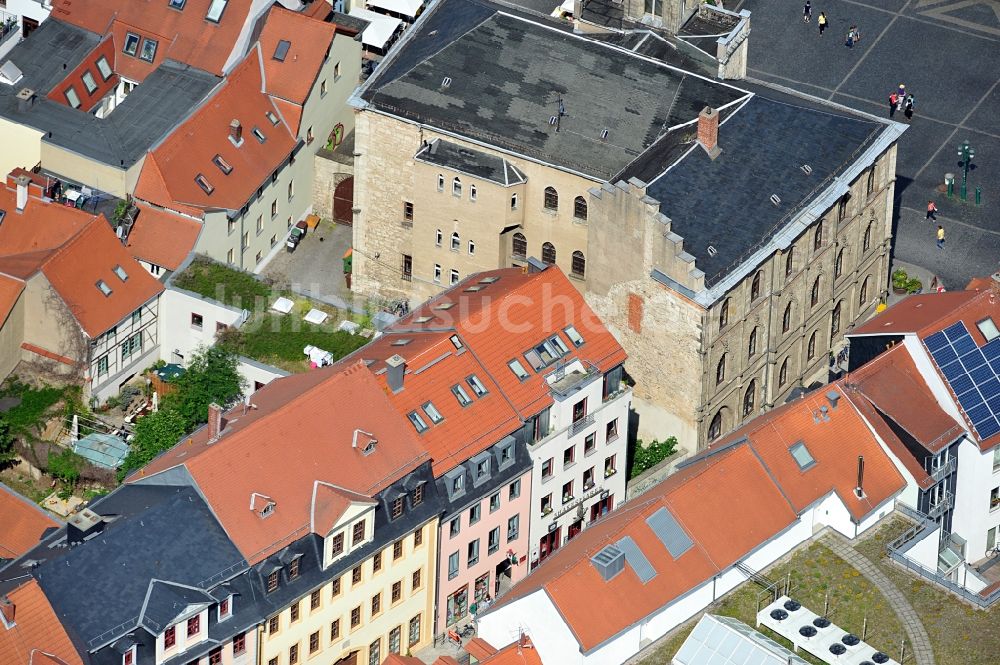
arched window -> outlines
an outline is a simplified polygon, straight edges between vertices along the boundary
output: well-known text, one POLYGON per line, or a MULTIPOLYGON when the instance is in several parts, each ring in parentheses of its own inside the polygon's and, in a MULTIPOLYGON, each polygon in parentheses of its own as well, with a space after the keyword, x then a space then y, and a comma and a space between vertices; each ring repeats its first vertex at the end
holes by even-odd
POLYGON ((785 266, 785 277, 787 278, 793 273, 794 269, 794 247, 790 247, 787 252, 785 266))
POLYGON ((843 270, 843 266, 844 254, 845 250, 841 249, 838 253, 835 260, 835 278, 839 278, 842 274, 843 270))
POLYGON ((866 252, 870 249, 871 245, 872 225, 869 223, 865 231, 863 241, 863 251, 866 252))
POLYGON ((728 325, 729 312, 730 304, 730 299, 726 298, 728 299, 724 300, 720 308, 719 319, 719 326, 720 330, 724 328, 728 325))
POLYGON ((547 264, 552 265, 556 264, 556 250, 553 244, 546 242, 542 246, 542 261, 547 264))
POLYGON ((452 185, 452 192, 454 196, 460 197, 462 194, 462 185, 460 180, 458 177, 454 177, 452 185))
POLYGON ((722 431, 722 412, 720 409, 713 418, 710 424, 707 435, 708 441, 712 441, 718 438, 722 431))
POLYGON ((752 281, 751 288, 751 302, 755 301, 761 296, 761 291, 762 271, 758 271, 755 275, 752 281))
POLYGON ((834 335, 835 335, 840 331, 841 323, 842 301, 837 303, 833 310, 831 322, 831 342, 834 335))
POLYGON ((823 225, 821 221, 817 226, 814 237, 814 250, 817 250, 821 249, 823 242, 823 225))
POLYGON ((816 351, 816 340, 817 334, 815 330, 811 335, 808 341, 807 346, 807 359, 811 360, 815 357, 816 351))
POLYGON ((751 332, 749 336, 748 347, 748 358, 752 358, 756 354, 757 346, 757 339, 758 331, 757 327, 754 327, 751 332))
POLYGON ((550 186, 545 188, 544 193, 544 208, 550 210, 558 210, 558 194, 553 187, 550 186))
POLYGON ((442 245, 443 239, 443 233, 441 229, 437 229, 436 232, 436 238, 435 242, 436 246, 440 247, 442 245))
POLYGON ((874 167, 868 173, 866 189, 866 194, 871 195, 875 188, 875 183, 876 171, 874 167))
POLYGON ((577 196, 574 200, 574 218, 579 220, 586 221, 588 213, 588 205, 586 199, 581 196, 577 196))
POLYGON ((581 251, 577 250, 572 253, 571 274, 574 276, 582 278, 585 276, 586 262, 585 256, 581 251))
POLYGON ((811 294, 810 298, 811 306, 816 306, 819 301, 820 289, 821 283, 821 279, 818 275, 814 282, 811 290, 811 294))
POLYGON ((518 206, 518 197, 517 193, 511 194, 510 205, 510 210, 516 210, 518 206))
POLYGON ((527 243, 525 235, 519 232, 515 232, 512 237, 512 256, 519 258, 525 258, 527 253, 527 243))
POLYGON ((787 383, 788 367, 788 359, 786 358, 782 363, 779 370, 778 381, 779 388, 783 386, 787 383))
POLYGON ((755 380, 751 380, 749 385, 744 395, 742 415, 745 417, 752 413, 755 407, 755 402, 756 384, 755 380))
POLYGON ((477 188, 475 184, 470 184, 469 191, 469 196, 471 201, 475 202, 477 199, 477 188))
POLYGON ((468 251, 469 255, 474 255, 476 250, 475 243, 473 240, 469 240, 468 243, 468 251))
POLYGON ((788 303, 783 313, 782 320, 782 332, 785 333, 789 332, 791 325, 792 304, 788 303))
POLYGON ((458 232, 453 232, 451 236, 451 251, 459 251, 460 247, 460 237, 458 232))
POLYGON ((717 364, 716 376, 716 380, 717 386, 725 381, 726 369, 726 363, 727 357, 724 353, 717 364))
POLYGON ((437 179, 437 185, 438 191, 444 191, 445 183, 445 178, 442 174, 438 174, 437 179))
POLYGON ((838 206, 838 220, 840 221, 844 220, 847 214, 847 209, 849 194, 845 194, 840 200, 838 206))
POLYGON ((860 290, 859 301, 859 305, 863 307, 868 301, 868 297, 869 277, 865 277, 860 290))

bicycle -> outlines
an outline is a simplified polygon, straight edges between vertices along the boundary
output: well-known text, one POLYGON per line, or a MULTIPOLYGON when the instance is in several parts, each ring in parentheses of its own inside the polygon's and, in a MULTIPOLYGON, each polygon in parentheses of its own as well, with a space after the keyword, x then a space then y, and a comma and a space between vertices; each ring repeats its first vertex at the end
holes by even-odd
POLYGON ((991 549, 987 550, 986 556, 990 558, 996 557, 1000 557, 1000 545, 996 545, 991 549))

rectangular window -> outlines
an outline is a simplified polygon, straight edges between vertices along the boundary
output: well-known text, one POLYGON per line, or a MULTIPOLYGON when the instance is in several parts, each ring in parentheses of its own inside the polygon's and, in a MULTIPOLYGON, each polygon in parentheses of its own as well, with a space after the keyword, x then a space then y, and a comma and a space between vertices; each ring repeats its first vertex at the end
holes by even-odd
POLYGON ((435 264, 434 269, 434 275, 433 279, 435 283, 440 283, 441 279, 442 271, 440 264, 435 264))
POLYGON ((321 604, 321 590, 314 590, 310 597, 310 606, 311 612, 319 608, 321 604))
POLYGON ((331 557, 336 557, 343 553, 344 549, 344 537, 343 533, 339 533, 331 538, 331 557))
POLYGON ((200 632, 200 615, 196 615, 196 616, 189 618, 187 622, 187 628, 186 632, 188 638, 196 635, 200 632))
POLYGON ((587 401, 588 400, 584 399, 574 404, 573 409, 573 413, 572 420, 574 423, 578 422, 586 417, 587 411, 587 401))
POLYGON ((454 552, 449 555, 448 564, 448 580, 454 579, 458 575, 459 567, 459 552, 454 552))
POLYGON ((273 200, 271 206, 271 218, 274 219, 277 215, 277 204, 276 200, 273 200))
POLYGON ((123 49, 123 53, 131 56, 135 56, 138 50, 140 39, 139 35, 130 32, 126 34, 123 49))
POLYGON ((412 618, 409 623, 409 647, 412 648, 420 641, 421 625, 421 617, 419 614, 412 618))
POLYGON ((403 201, 403 217, 405 221, 413 221, 413 217, 414 207, 413 203, 408 201, 403 201))
POLYGON ((607 424, 606 429, 606 443, 610 443, 618 439, 618 419, 616 418, 607 424))
POLYGON ((563 462, 564 468, 571 465, 575 462, 575 446, 571 446, 564 450, 563 462))
POLYGON ((388 648, 390 653, 399 654, 401 646, 401 626, 396 626, 390 631, 388 641, 388 648))
POLYGON ((461 528, 461 517, 455 517, 450 521, 449 526, 449 535, 453 538, 459 535, 461 528))
POLYGON ((584 442, 584 452, 585 456, 588 455, 596 450, 596 433, 592 433, 587 435, 584 442))
POLYGON ((371 615, 373 618, 381 612, 381 592, 372 597, 371 602, 371 615))
POLYGON ((356 628, 360 625, 361 621, 361 607, 359 606, 351 609, 351 616, 350 620, 352 629, 356 628))
POLYGON ((499 491, 490 497, 490 512, 493 513, 500 509, 501 502, 501 496, 499 491))
POLYGON ((334 81, 339 80, 339 79, 341 75, 341 65, 338 61, 334 66, 334 81))
POLYGON ((106 355, 98 359, 98 376, 101 376, 109 372, 109 357, 106 355))
POLYGON ((540 509, 543 516, 551 512, 552 508, 552 495, 551 493, 541 498, 540 505, 540 509))
POLYGON ((122 361, 124 361, 137 352, 141 351, 141 341, 142 333, 137 333, 124 342, 121 347, 122 361))
POLYGON ((341 579, 338 577, 332 581, 331 588, 331 597, 335 599, 340 595, 341 591, 341 579))
POLYGON ((297 601, 291 605, 290 610, 290 623, 293 623, 299 620, 300 616, 300 601, 297 601))
POLYGON ((298 644, 296 644, 289 647, 289 665, 296 665, 299 661, 299 649, 298 644))
POLYGON ((279 631, 280 623, 280 618, 277 614, 269 619, 268 626, 268 633, 273 635, 279 631))
POLYGON ((361 520, 353 526, 352 539, 352 547, 355 547, 360 544, 365 538, 365 520, 361 520))
POLYGON ((352 571, 352 586, 360 584, 362 580, 362 569, 360 565, 357 565, 352 571))
POLYGON ((613 455, 605 459, 605 477, 608 477, 616 473, 616 467, 615 465, 616 455, 613 455))
POLYGON ((496 527, 489 532, 488 541, 488 553, 491 555, 498 551, 500 544, 500 527, 496 527))
POLYGON ((158 41, 147 38, 143 40, 142 49, 140 56, 141 59, 150 63, 154 61, 158 43, 158 41))
POLYGON ((393 560, 399 560, 403 555, 403 540, 397 540, 393 545, 393 560))
POLYGON ((292 200, 294 196, 294 181, 289 181, 287 188, 287 194, 288 202, 292 200))
POLYGON ((516 514, 508 519, 507 530, 507 542, 509 543, 518 538, 519 532, 519 514, 516 514))
POLYGON ((318 652, 320 648, 320 635, 318 630, 310 635, 309 642, 309 651, 310 655, 314 654, 318 652))
POLYGON ((402 516, 404 509, 404 497, 398 497, 393 500, 391 507, 391 519, 395 520, 402 516))
POLYGON ((80 108, 81 104, 79 97, 75 89, 71 86, 65 90, 65 96, 68 103, 71 107, 75 109, 80 108))
POLYGON ((419 589, 421 585, 421 570, 417 569, 419 570, 414 571, 411 577, 411 590, 415 591, 419 589))
POLYGON ((513 500, 519 497, 521 490, 521 480, 517 479, 509 485, 509 500, 513 500))
POLYGON ((470 526, 476 523, 480 520, 481 516, 481 504, 476 504, 470 508, 469 515, 469 522, 470 526))
POLYGON ((191 313, 191 327, 200 330, 203 328, 203 315, 196 313, 191 313))
POLYGON ((225 597, 220 603, 218 609, 218 617, 220 621, 227 618, 231 615, 230 599, 225 597))
POLYGON ((338 619, 331 622, 330 633, 330 637, 331 641, 336 640, 340 638, 340 620, 338 619))
POLYGON ((233 655, 236 656, 243 655, 246 651, 246 637, 245 633, 238 633, 233 639, 233 655))
POLYGON ((391 602, 394 603, 398 602, 401 598, 402 581, 397 581, 392 584, 391 591, 391 602))
POLYGON ((542 462, 541 475, 543 479, 551 477, 553 473, 553 460, 554 459, 550 458, 542 462))
POLYGON ((562 490, 562 502, 566 503, 570 501, 574 498, 573 489, 574 481, 569 481, 563 485, 562 490))
POLYGON ((92 73, 88 70, 83 73, 81 79, 85 87, 89 94, 93 94, 97 89, 97 85, 92 73))
MULTIPOLYGON (((208 664, 211 665, 221 665, 222 661, 222 647, 217 647, 211 651, 210 650, 208 664)), ((126 663, 126 665, 131 665, 131 663, 126 663)))
POLYGON ((377 573, 381 570, 382 566, 382 552, 379 552, 374 555, 372 559, 373 565, 373 574, 377 573))
POLYGON ((467 567, 471 567, 477 564, 479 560, 479 547, 480 543, 479 539, 475 539, 468 544, 467 551, 467 567))
POLYGON ((381 642, 380 638, 374 641, 369 647, 369 665, 380 665, 381 661, 380 646, 381 642))
POLYGON ((164 649, 169 649, 173 647, 176 643, 176 626, 171 626, 166 629, 164 633, 164 649))
POLYGON ((113 71, 110 66, 106 57, 102 56, 96 60, 96 65, 101 76, 104 81, 108 80, 113 76, 113 71))
POLYGON ((249 246, 249 232, 244 232, 242 237, 241 248, 242 250, 246 250, 249 246))

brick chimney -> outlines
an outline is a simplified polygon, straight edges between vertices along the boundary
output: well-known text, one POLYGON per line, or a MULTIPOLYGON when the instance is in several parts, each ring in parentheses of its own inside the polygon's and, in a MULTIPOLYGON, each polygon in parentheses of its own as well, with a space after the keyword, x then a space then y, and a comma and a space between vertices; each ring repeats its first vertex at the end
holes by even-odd
POLYGON ((722 152, 718 145, 718 138, 719 116, 718 111, 710 107, 705 107, 699 115, 697 135, 698 141, 713 160, 722 152))
POLYGON ((241 143, 242 139, 242 126, 238 119, 233 119, 230 124, 229 133, 230 140, 237 145, 241 143))
POLYGON ((15 605, 5 596, 0 597, 0 616, 1 614, 5 625, 10 626, 14 625, 15 617, 15 605))
POLYGON ((213 402, 208 407, 208 426, 209 440, 214 440, 220 437, 223 427, 223 411, 221 406, 213 402))
POLYGON ((23 212, 26 206, 28 199, 28 187, 31 181, 29 177, 25 175, 21 175, 16 178, 16 212, 19 213, 23 212))

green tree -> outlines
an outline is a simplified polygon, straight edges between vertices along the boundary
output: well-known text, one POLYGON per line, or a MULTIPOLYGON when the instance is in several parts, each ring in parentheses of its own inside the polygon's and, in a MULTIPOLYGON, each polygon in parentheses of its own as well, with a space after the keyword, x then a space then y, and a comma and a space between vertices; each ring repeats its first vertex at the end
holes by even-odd
POLYGON ((187 432, 186 424, 183 416, 175 409, 165 408, 137 419, 134 438, 129 442, 129 451, 118 470, 119 483, 132 471, 142 467, 158 455, 175 445, 187 432))
POLYGON ((58 454, 54 454, 50 451, 48 457, 48 470, 49 474, 63 481, 70 487, 74 486, 79 479, 81 470, 85 464, 84 459, 73 451, 67 448, 58 454))
POLYGON ((4 467, 12 462, 16 459, 16 451, 14 446, 15 438, 11 431, 10 423, 0 417, 0 468, 4 467))
POLYGON ((196 352, 185 372, 177 381, 178 390, 164 399, 163 410, 175 410, 183 419, 186 431, 191 431, 199 425, 207 422, 207 411, 209 404, 214 402, 224 406, 231 404, 241 393, 245 383, 238 372, 238 357, 230 351, 217 347, 208 347, 196 352))

